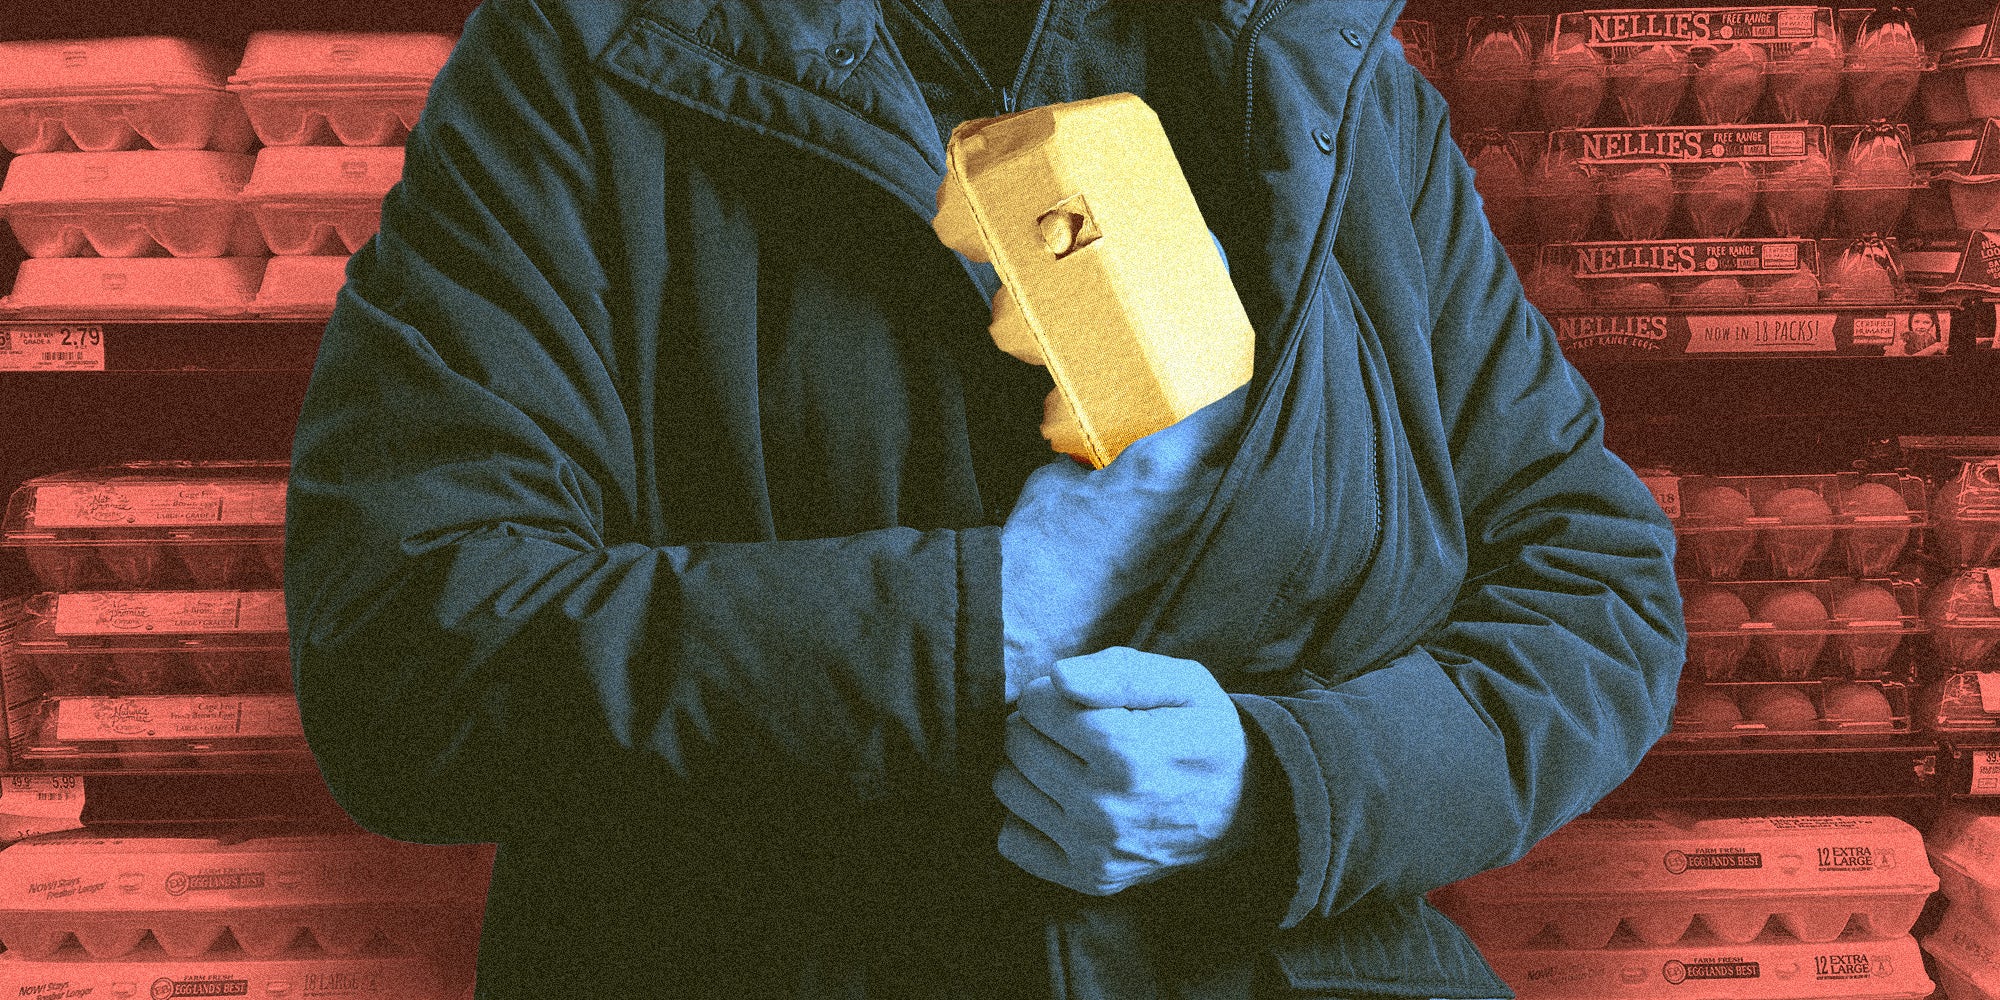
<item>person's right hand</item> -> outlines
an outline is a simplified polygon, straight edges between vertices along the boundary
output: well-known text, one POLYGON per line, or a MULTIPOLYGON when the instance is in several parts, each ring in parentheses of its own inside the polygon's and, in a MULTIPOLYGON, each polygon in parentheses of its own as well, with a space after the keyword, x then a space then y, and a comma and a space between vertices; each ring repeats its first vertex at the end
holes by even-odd
POLYGON ((1001 532, 1002 591, 1007 703, 1012 704, 1030 681, 1047 674, 1055 661, 1125 643, 1131 637, 1116 633, 1120 623, 1134 611, 1133 602, 1148 595, 1170 569, 1213 492, 1233 446, 1249 389, 1245 385, 1166 428, 1135 441, 1105 468, 1091 472, 1064 456, 1031 473, 1001 532))

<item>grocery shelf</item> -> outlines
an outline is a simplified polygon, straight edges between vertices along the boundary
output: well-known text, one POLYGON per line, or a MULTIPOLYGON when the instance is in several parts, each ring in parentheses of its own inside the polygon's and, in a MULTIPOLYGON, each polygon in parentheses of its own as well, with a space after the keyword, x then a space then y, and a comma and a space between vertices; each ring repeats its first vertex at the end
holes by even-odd
POLYGON ((1858 747, 1738 747, 1716 748, 1661 745, 1646 756, 1630 778, 1605 798, 1608 804, 1687 803, 1797 803, 1824 800, 1936 800, 1939 796, 1939 747, 1919 736, 1894 746, 1858 747))
POLYGON ((52 320, 0 319, 0 378, 28 373, 263 371, 308 372, 312 367, 326 320, 222 319, 144 321, 74 317, 52 320))
POLYGON ((2000 798, 2000 731, 1989 734, 1949 738, 1940 742, 1938 761, 1941 791, 1947 796, 1991 799, 2000 798))

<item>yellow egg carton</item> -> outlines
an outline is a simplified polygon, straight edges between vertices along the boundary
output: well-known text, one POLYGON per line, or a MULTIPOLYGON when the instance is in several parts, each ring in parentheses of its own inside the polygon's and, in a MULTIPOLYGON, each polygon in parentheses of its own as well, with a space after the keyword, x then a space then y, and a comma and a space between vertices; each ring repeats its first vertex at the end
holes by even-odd
POLYGON ((963 123, 952 133, 934 228, 945 245, 973 260, 991 262, 1004 286, 994 297, 991 332, 999 347, 1024 361, 1047 365, 1056 387, 1046 406, 1042 431, 1054 448, 1102 469, 1134 440, 1164 428, 1243 385, 1251 375, 1255 335, 1155 113, 1133 94, 1116 94, 963 123))

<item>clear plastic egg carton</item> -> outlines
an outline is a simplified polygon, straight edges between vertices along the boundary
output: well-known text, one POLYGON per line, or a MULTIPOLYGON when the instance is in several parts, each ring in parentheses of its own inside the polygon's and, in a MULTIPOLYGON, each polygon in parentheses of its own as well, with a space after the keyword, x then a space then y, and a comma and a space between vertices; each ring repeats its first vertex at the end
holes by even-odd
POLYGON ((241 63, 228 82, 228 89, 239 96, 259 138, 268 146, 339 144, 351 146, 400 145, 421 113, 433 78, 447 59, 456 40, 450 35, 427 33, 261 31, 250 33, 241 63))
POLYGON ((1878 122, 1862 125, 1838 125, 1827 128, 1833 168, 1832 208, 1824 236, 1893 235, 1901 226, 1915 191, 1925 186, 1917 172, 1910 129, 1906 123, 1878 122))
POLYGON ((12 160, 0 189, 0 209, 24 249, 33 257, 134 257, 167 254, 177 257, 254 256, 266 252, 263 239, 240 205, 240 191, 248 179, 254 159, 248 155, 207 151, 137 150, 124 152, 24 154, 12 160))
POLYGON ((1485 126, 1514 127, 1532 106, 1532 120, 1549 129, 1597 125, 1697 125, 1824 121, 1841 87, 1842 49, 1830 7, 1793 6, 1762 8, 1701 8, 1578 11, 1557 16, 1477 17, 1469 19, 1450 78, 1455 117, 1461 104, 1468 105, 1468 119, 1485 126))
POLYGON ((0 42, 0 145, 17 154, 74 150, 97 152, 143 148, 246 152, 256 141, 240 102, 224 88, 233 53, 219 47, 184 39, 154 36, 113 38, 0 42))
POLYGON ((271 147, 259 151, 254 172, 242 193, 243 202, 273 253, 283 256, 336 254, 356 251, 379 227, 383 198, 401 176, 404 153, 402 147, 271 147))
POLYGON ((0 956, 0 991, 15 997, 108 997, 126 1000, 137 998, 215 997, 306 998, 313 1000, 447 1000, 452 997, 433 962, 413 956, 275 960, 235 959, 184 960, 161 955, 114 962, 83 960, 32 961, 11 954, 0 956))
POLYGON ((1922 949, 1931 957, 1942 996, 1955 1000, 1995 1000, 2000 997, 2000 927, 1955 902, 1945 912, 1935 929, 1922 939, 1922 949))
POLYGON ((1494 971, 1515 990, 1518 1000, 1605 1000, 1612 997, 1657 1000, 1921 1000, 1934 993, 1916 940, 1907 934, 1893 938, 1811 943, 1777 939, 1743 944, 1703 941, 1664 946, 1628 946, 1600 949, 1542 948, 1486 951, 1484 956, 1494 971))
POLYGON ((1688 748, 1796 749, 1813 747, 1852 748, 1902 745, 1912 730, 1909 687, 1903 682, 1884 680, 1837 681, 1824 680, 1815 682, 1693 682, 1681 684, 1666 741, 1688 748))
POLYGON ((1918 694, 1913 709, 1917 725, 1925 730, 1943 733, 1968 733, 1989 734, 2000 730, 2000 670, 1963 670, 1950 673, 1927 685, 1918 694))
POLYGON ((229 459, 225 461, 140 461, 53 474, 28 480, 14 491, 0 526, 0 548, 20 552, 37 582, 46 590, 256 589, 282 584, 285 495, 288 462, 229 459))
POLYGON ((1818 304, 1822 296, 1816 241, 1802 239, 1607 241, 1554 244, 1543 247, 1536 268, 1526 281, 1528 297, 1544 310, 1617 309, 1656 310, 1673 307, 1724 308, 1752 305, 1818 304))
POLYGON ((1950 566, 2000 565, 2000 457, 1987 456, 1963 459, 1954 470, 1937 479, 1932 502, 1933 539, 1938 553, 1950 566))
POLYGON ((1431 21, 1403 17, 1392 24, 1392 34, 1402 47, 1405 58, 1428 80, 1436 86, 1444 86, 1436 27, 1431 21))
POLYGON ((1727 582, 1682 582, 1684 618, 1688 632, 1688 678, 1709 681, 1794 681, 1825 678, 1858 679, 1907 676, 1911 638, 1926 631, 1920 608, 1922 597, 1916 582, 1904 579, 1727 582))
POLYGON ((325 317, 331 314, 341 288, 345 285, 350 257, 346 255, 332 256, 299 256, 273 257, 266 269, 252 309, 259 315, 277 318, 325 317))
POLYGON ((1848 473, 1822 475, 1684 476, 1671 481, 1679 512, 1674 520, 1684 571, 1704 580, 1793 579, 1832 576, 1880 577, 1889 574, 1927 523, 1928 499, 1921 477, 1895 473, 1848 473))
POLYGON ((1945 32, 1927 41, 1932 63, 1920 86, 1925 116, 1929 121, 1943 123, 2000 117, 2000 33, 1993 30, 1993 18, 1990 14, 1988 21, 1945 32))
POLYGON ((1835 113, 1850 123, 1902 120, 1919 88, 1922 71, 1930 61, 1912 26, 1910 8, 1885 5, 1879 7, 1839 9, 1836 19, 1843 49, 1842 82, 1842 103, 1835 113))
POLYGON ((25 318, 96 319, 202 319, 239 317, 247 313, 260 284, 268 257, 175 258, 33 258, 20 263, 11 294, 0 298, 0 316, 25 318))
POLYGON ((71 771, 306 770, 312 767, 295 696, 287 694, 44 697, 8 707, 9 742, 16 742, 11 763, 14 768, 71 771))
POLYGON ((1550 132, 1533 176, 1549 201, 1560 199, 1567 205, 1538 205, 1555 212, 1546 242, 1567 242, 1597 238, 1642 241, 1671 237, 1724 238, 1753 233, 1795 237, 1820 237, 1837 189, 1837 175, 1826 129, 1818 124, 1709 127, 1630 127, 1570 129, 1550 132))
POLYGON ((1933 585, 1924 601, 1923 616, 1930 633, 1930 644, 1933 660, 1942 669, 1955 671, 2000 669, 2000 658, 1995 655, 2000 648, 2000 600, 1996 600, 1996 584, 2000 584, 2000 568, 1970 568, 1956 571, 1933 585))
POLYGON ((291 690, 283 591, 88 592, 40 595, 25 602, 28 620, 16 629, 11 643, 0 651, 44 679, 47 693, 62 698, 98 696, 285 693, 291 690))
MULTIPOLYGON (((2000 924, 2000 817, 1993 806, 1955 802, 1942 807, 1924 838, 1931 862, 1940 880, 1940 891, 1950 902, 1950 908, 1985 924, 2000 924)), ((1994 948, 2000 949, 2000 935, 1989 939, 1994 948)))
POLYGON ((264 836, 206 830, 132 831, 87 829, 27 838, 0 851, 0 945, 29 959, 46 959, 75 944, 94 959, 116 959, 133 953, 149 935, 172 958, 195 958, 218 950, 226 936, 250 956, 267 957, 294 952, 307 941, 323 952, 342 956, 384 951, 427 954, 476 934, 490 877, 492 853, 489 845, 428 846, 404 843, 359 832, 264 836))
POLYGON ((1439 889, 1431 895, 1435 905, 1468 931, 1485 951, 1526 947, 1549 932, 1564 947, 1594 949, 1610 946, 1622 927, 1637 940, 1656 946, 1679 943, 1692 934, 1740 944, 1758 938, 1772 921, 1805 942, 1833 942, 1854 922, 1878 938, 1907 934, 1938 882, 1925 861, 1924 842, 1916 829, 1893 817, 1777 816, 1771 817, 1697 819, 1680 823, 1659 819, 1575 819, 1534 846, 1521 860, 1439 889))

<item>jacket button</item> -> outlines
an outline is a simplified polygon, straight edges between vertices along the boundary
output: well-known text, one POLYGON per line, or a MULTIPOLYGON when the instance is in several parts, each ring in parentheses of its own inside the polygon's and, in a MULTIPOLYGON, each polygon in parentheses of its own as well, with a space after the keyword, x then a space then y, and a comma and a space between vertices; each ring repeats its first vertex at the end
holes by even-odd
POLYGON ((1317 147, 1322 153, 1329 154, 1333 151, 1334 143, 1332 134, 1322 127, 1312 129, 1312 137, 1317 147))
POLYGON ((1359 33, 1354 28, 1343 28, 1339 30, 1340 37, 1351 46, 1357 48, 1361 48, 1364 43, 1359 33))
POLYGON ((836 44, 827 48, 825 52, 826 57, 833 66, 844 69, 853 66, 858 60, 858 55, 853 48, 844 44, 836 44))

